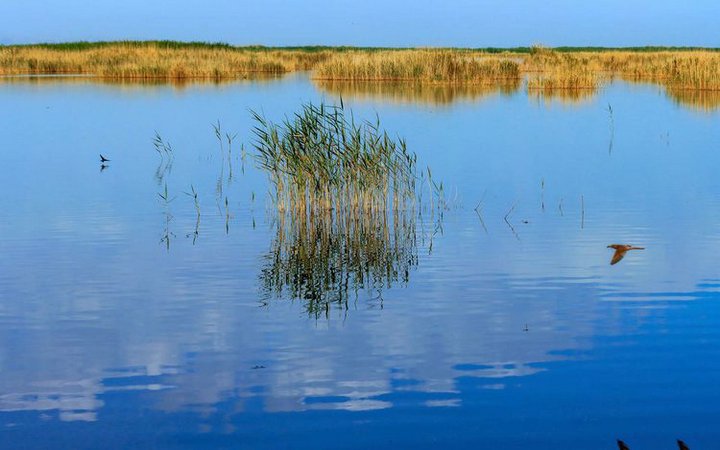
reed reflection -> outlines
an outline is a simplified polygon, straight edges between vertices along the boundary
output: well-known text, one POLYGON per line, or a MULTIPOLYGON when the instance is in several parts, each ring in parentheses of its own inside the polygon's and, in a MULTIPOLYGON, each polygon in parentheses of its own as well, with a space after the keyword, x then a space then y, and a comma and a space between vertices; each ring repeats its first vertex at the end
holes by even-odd
POLYGON ((698 112, 711 113, 720 109, 720 91, 714 90, 680 89, 668 88, 666 92, 668 98, 675 102, 677 105, 689 108, 698 112))
POLYGON ((314 315, 327 313, 332 305, 342 309, 348 309, 350 299, 356 299, 363 290, 382 304, 382 291, 397 284, 403 285, 409 282, 411 271, 418 265, 418 241, 416 231, 416 215, 413 209, 388 212, 381 208, 365 209, 343 208, 320 210, 308 209, 291 214, 281 214, 278 218, 275 237, 265 258, 260 274, 260 283, 265 303, 272 298, 288 298, 305 300, 307 313, 314 315))
POLYGON ((556 103, 567 106, 574 106, 588 103, 594 99, 598 92, 598 88, 573 88, 549 89, 528 89, 528 97, 538 103, 542 102, 546 107, 556 103))
POLYGON ((260 274, 265 300, 271 296, 303 299, 310 314, 328 313, 332 303, 347 309, 350 293, 357 295, 360 289, 377 290, 380 300, 383 289, 397 282, 407 282, 411 268, 417 264, 417 248, 415 232, 415 206, 422 206, 422 190, 427 180, 431 207, 444 208, 443 185, 432 180, 431 170, 427 168, 427 178, 417 170, 417 156, 407 149, 404 139, 395 140, 381 128, 379 118, 374 122, 356 122, 352 112, 347 112, 341 102, 340 106, 304 105, 300 113, 279 126, 254 112, 257 158, 258 164, 267 174, 272 187, 270 193, 277 211, 277 233, 260 274))
POLYGON ((110 86, 122 90, 133 91, 142 89, 150 90, 167 86, 179 91, 192 87, 217 87, 241 83, 266 84, 280 79, 285 75, 279 74, 253 73, 241 75, 236 78, 183 78, 175 79, 153 78, 119 78, 107 77, 84 74, 46 75, 12 75, 0 76, 0 83, 7 84, 25 84, 41 86, 57 84, 58 83, 78 85, 101 85, 110 86))
POLYGON ((467 84, 443 84, 385 81, 348 81, 326 80, 313 80, 317 88, 326 93, 358 101, 382 100, 398 104, 414 104, 447 105, 462 101, 479 101, 499 95, 511 95, 517 92, 521 86, 521 79, 510 79, 489 85, 467 84))

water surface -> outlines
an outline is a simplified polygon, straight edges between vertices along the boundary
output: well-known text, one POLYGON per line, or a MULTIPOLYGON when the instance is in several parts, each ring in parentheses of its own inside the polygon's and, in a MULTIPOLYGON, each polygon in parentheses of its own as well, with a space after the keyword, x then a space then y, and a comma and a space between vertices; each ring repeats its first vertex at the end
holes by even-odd
POLYGON ((29 79, 0 82, 0 256, 0 448, 274 448, 461 447, 609 449, 619 437, 635 448, 671 448, 678 437, 694 448, 714 448, 719 444, 720 312, 720 243, 719 112, 712 96, 668 93, 658 87, 617 82, 596 92, 562 96, 527 94, 520 86, 489 89, 314 84, 304 74, 278 79, 178 86, 99 83, 88 79, 29 79), (251 151, 251 108, 279 121, 308 101, 340 101, 360 118, 379 118, 386 129, 407 139, 408 145, 445 185, 450 208, 442 214, 410 215, 383 225, 372 217, 357 218, 339 226, 316 220, 309 235, 280 220, 267 198, 267 182, 248 157, 243 164, 240 142, 251 151), (368 277, 364 282, 309 292, 294 274, 307 273, 309 263, 313 273, 368 277), (327 247, 324 258, 292 259, 283 248, 311 249, 324 240, 347 243, 345 255, 327 247), (238 133, 229 160, 215 139, 211 124, 219 122, 224 131, 238 133), (172 146, 175 159, 168 168, 151 144, 156 132, 172 146), (612 243, 646 246, 610 267, 612 243), (191 185, 200 194, 200 221, 189 195, 191 185), (312 307, 309 297, 333 298, 329 306, 312 307), (158 196, 166 185, 172 201, 166 204, 158 196), (98 153, 112 161, 101 171, 98 153), (345 259, 363 264, 337 267, 345 259))

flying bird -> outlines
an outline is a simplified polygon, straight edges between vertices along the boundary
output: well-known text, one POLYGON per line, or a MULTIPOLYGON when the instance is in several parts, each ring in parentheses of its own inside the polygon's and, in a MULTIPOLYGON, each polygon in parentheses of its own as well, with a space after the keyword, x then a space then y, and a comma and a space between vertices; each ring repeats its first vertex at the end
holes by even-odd
POLYGON ((678 446, 680 450, 689 450, 689 448, 682 440, 678 439, 677 442, 678 446))
POLYGON ((617 441, 618 449, 621 450, 630 450, 628 446, 621 440, 618 439, 617 441))
POLYGON ((109 162, 111 160, 105 157, 101 154, 100 155, 100 159, 101 163, 109 162))
POLYGON ((606 247, 609 248, 615 249, 615 253, 614 253, 610 263, 612 266, 622 260, 627 252, 631 250, 644 250, 644 247, 636 247, 631 245, 623 244, 611 244, 606 247))

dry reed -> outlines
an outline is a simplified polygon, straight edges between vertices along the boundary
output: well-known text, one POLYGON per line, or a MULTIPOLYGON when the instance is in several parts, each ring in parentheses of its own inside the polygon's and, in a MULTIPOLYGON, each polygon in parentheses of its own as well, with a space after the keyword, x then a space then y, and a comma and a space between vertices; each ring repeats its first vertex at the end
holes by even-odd
POLYGON ((456 50, 440 50, 419 49, 415 50, 369 52, 352 52, 337 54, 318 64, 314 72, 314 78, 319 79, 346 80, 379 80, 490 84, 500 81, 517 79, 521 76, 518 62, 507 57, 485 56, 481 53, 456 50))
POLYGON ((0 47, 0 75, 65 74, 86 74, 111 79, 159 80, 203 79, 218 80, 238 77, 252 73, 280 73, 309 69, 329 56, 329 52, 312 52, 292 50, 258 50, 228 47, 199 46, 184 48, 171 47, 149 43, 118 43, 77 49, 72 48, 36 46, 0 47))
POLYGON ((529 74, 530 88, 539 88, 549 86, 558 86, 572 89, 577 88, 596 87, 607 77, 618 76, 626 80, 655 83, 675 89, 720 90, 720 53, 712 51, 668 51, 646 52, 618 51, 562 53, 549 49, 537 47, 523 62, 521 69, 529 74))
POLYGON ((160 80, 180 82, 193 79, 220 80, 242 77, 252 73, 278 74, 302 70, 313 70, 315 79, 329 80, 412 81, 421 83, 490 85, 528 77, 528 90, 596 89, 607 79, 616 76, 633 81, 656 83, 676 92, 680 90, 720 91, 720 52, 708 50, 648 49, 555 50, 539 46, 533 47, 529 53, 495 53, 465 49, 404 49, 291 48, 233 47, 228 45, 161 42, 111 42, 107 43, 76 43, 52 45, 0 46, 0 75, 88 74, 113 80, 160 80))

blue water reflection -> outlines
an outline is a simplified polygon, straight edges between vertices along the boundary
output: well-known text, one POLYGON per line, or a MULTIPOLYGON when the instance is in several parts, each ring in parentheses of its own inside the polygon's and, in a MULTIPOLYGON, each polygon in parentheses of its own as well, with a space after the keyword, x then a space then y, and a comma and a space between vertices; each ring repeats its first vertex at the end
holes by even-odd
POLYGON ((442 217, 419 217, 413 227, 415 247, 406 282, 381 290, 362 290, 325 314, 308 314, 304 300, 263 295, 262 270, 277 238, 278 225, 266 199, 266 178, 248 163, 243 175, 237 150, 232 181, 209 124, 217 122, 248 145, 251 138, 250 108, 278 120, 308 100, 338 100, 340 93, 298 77, 185 87, 99 84, 87 80, 0 83, 0 184, 3 202, 0 237, 0 448, 345 448, 390 447, 613 448, 617 436, 640 448, 670 448, 678 436, 695 448, 714 448, 720 440, 715 424, 720 413, 719 321, 720 203, 718 111, 686 108, 653 86, 616 83, 580 102, 533 98, 520 89, 495 95, 433 92, 421 102, 406 101, 414 92, 401 91, 399 102, 380 94, 342 97, 360 117, 380 116, 386 129, 396 131, 447 186, 453 207, 442 217), (156 132, 174 146, 173 169, 157 182, 158 156, 151 141, 156 132), (610 243, 630 243, 647 247, 610 267, 610 243), (202 214, 199 223, 188 189, 198 190, 202 214), (173 201, 166 206, 157 198, 166 182, 173 201), (99 171, 99 152, 112 158, 106 171, 99 171), (612 129, 607 105, 613 105, 612 129))

